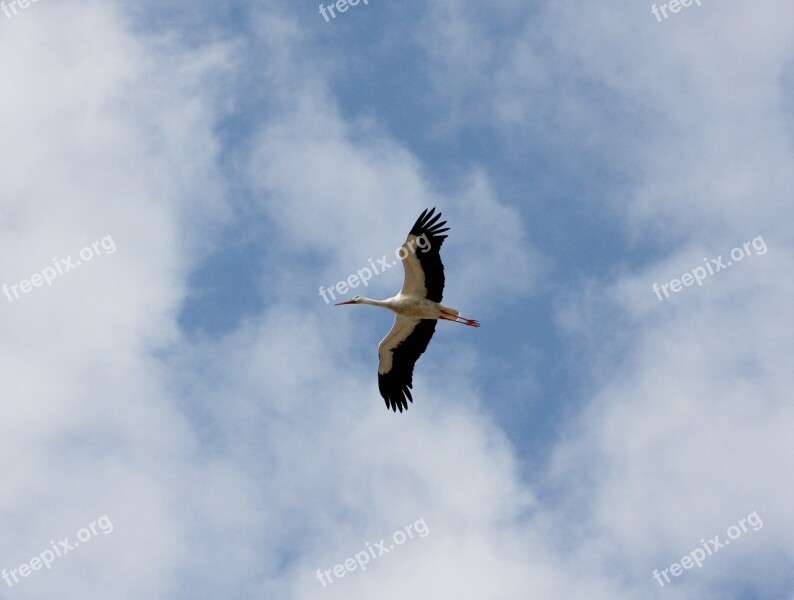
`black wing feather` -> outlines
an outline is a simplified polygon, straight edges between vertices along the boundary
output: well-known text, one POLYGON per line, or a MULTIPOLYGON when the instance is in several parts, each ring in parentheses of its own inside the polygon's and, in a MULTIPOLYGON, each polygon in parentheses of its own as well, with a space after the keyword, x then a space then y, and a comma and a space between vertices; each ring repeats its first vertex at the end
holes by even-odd
POLYGON ((425 274, 425 285, 428 300, 441 303, 445 281, 443 265, 440 256, 440 249, 447 236, 443 233, 450 229, 445 227, 446 221, 436 222, 442 217, 440 212, 434 216, 435 208, 424 210, 409 233, 418 237, 425 235, 430 247, 425 250, 417 248, 415 255, 419 261, 425 274))
POLYGON ((387 406, 395 412, 399 409, 400 413, 408 408, 408 401, 412 402, 412 397, 410 391, 414 366, 417 360, 426 349, 434 333, 437 321, 433 319, 423 319, 417 324, 412 333, 392 350, 392 367, 387 373, 379 374, 378 379, 379 390, 387 406))

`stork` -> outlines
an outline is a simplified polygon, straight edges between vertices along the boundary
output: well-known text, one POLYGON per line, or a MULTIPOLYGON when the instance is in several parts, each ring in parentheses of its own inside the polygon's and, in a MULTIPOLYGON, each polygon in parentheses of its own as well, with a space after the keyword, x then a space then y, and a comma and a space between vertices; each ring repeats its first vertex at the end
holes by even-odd
POLYGON ((458 310, 441 304, 445 278, 439 251, 449 229, 444 227, 447 221, 440 221, 441 213, 435 214, 435 208, 422 212, 410 231, 399 253, 404 270, 404 280, 401 290, 396 296, 383 300, 373 300, 359 295, 335 305, 364 304, 385 307, 397 314, 392 328, 379 344, 378 386, 387 407, 400 412, 408 409, 408 401, 413 402, 411 391, 414 365, 429 344, 439 319, 476 327, 480 326, 479 321, 461 317, 458 310), (420 246, 424 252, 416 253, 417 240, 424 236, 425 244, 420 246))

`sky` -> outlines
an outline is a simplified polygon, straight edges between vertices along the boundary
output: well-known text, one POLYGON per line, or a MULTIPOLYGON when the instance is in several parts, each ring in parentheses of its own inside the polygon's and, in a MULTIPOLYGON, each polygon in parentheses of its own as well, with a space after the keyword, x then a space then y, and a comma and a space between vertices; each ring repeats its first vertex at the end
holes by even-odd
MULTIPOLYGON (((338 8, 311 2, 6 1, 0 5, 0 286, 0 473, 0 599, 175 600, 549 599, 794 600, 794 439, 794 233, 794 12, 785 0, 675 2, 372 0, 338 8), (441 210, 451 229, 442 251, 446 276, 444 303, 483 323, 479 330, 442 322, 414 374, 413 403, 403 414, 387 411, 377 389, 377 345, 394 320, 385 310, 366 306, 334 307, 319 294, 400 246, 416 218, 428 206, 441 210)), ((403 281, 397 266, 342 296, 392 297, 403 281)))

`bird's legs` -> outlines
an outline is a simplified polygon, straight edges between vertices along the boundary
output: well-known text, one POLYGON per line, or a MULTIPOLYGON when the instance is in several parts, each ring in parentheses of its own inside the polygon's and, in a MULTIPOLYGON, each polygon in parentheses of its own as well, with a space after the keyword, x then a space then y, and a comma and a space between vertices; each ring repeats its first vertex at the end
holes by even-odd
POLYGON ((464 318, 458 315, 441 310, 440 313, 441 313, 439 318, 441 319, 474 327, 480 327, 480 324, 477 320, 464 318))

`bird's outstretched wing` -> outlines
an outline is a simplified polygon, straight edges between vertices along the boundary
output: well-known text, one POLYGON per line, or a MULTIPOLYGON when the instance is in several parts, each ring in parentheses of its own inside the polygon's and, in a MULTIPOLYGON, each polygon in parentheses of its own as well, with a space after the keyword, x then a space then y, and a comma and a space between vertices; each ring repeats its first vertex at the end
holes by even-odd
POLYGON ((379 344, 379 359, 378 380, 379 390, 386 403, 387 408, 391 408, 395 413, 399 408, 400 412, 408 408, 408 401, 412 401, 411 393, 413 369, 417 360, 426 349, 434 333, 437 321, 433 319, 420 319, 398 315, 391 330, 379 344))
POLYGON ((446 221, 438 222, 441 217, 440 212, 434 216, 435 208, 423 211, 412 228, 401 250, 402 262, 405 274, 401 294, 423 297, 435 302, 441 302, 445 282, 443 266, 439 252, 445 238, 444 232, 450 229, 445 227, 446 221))

